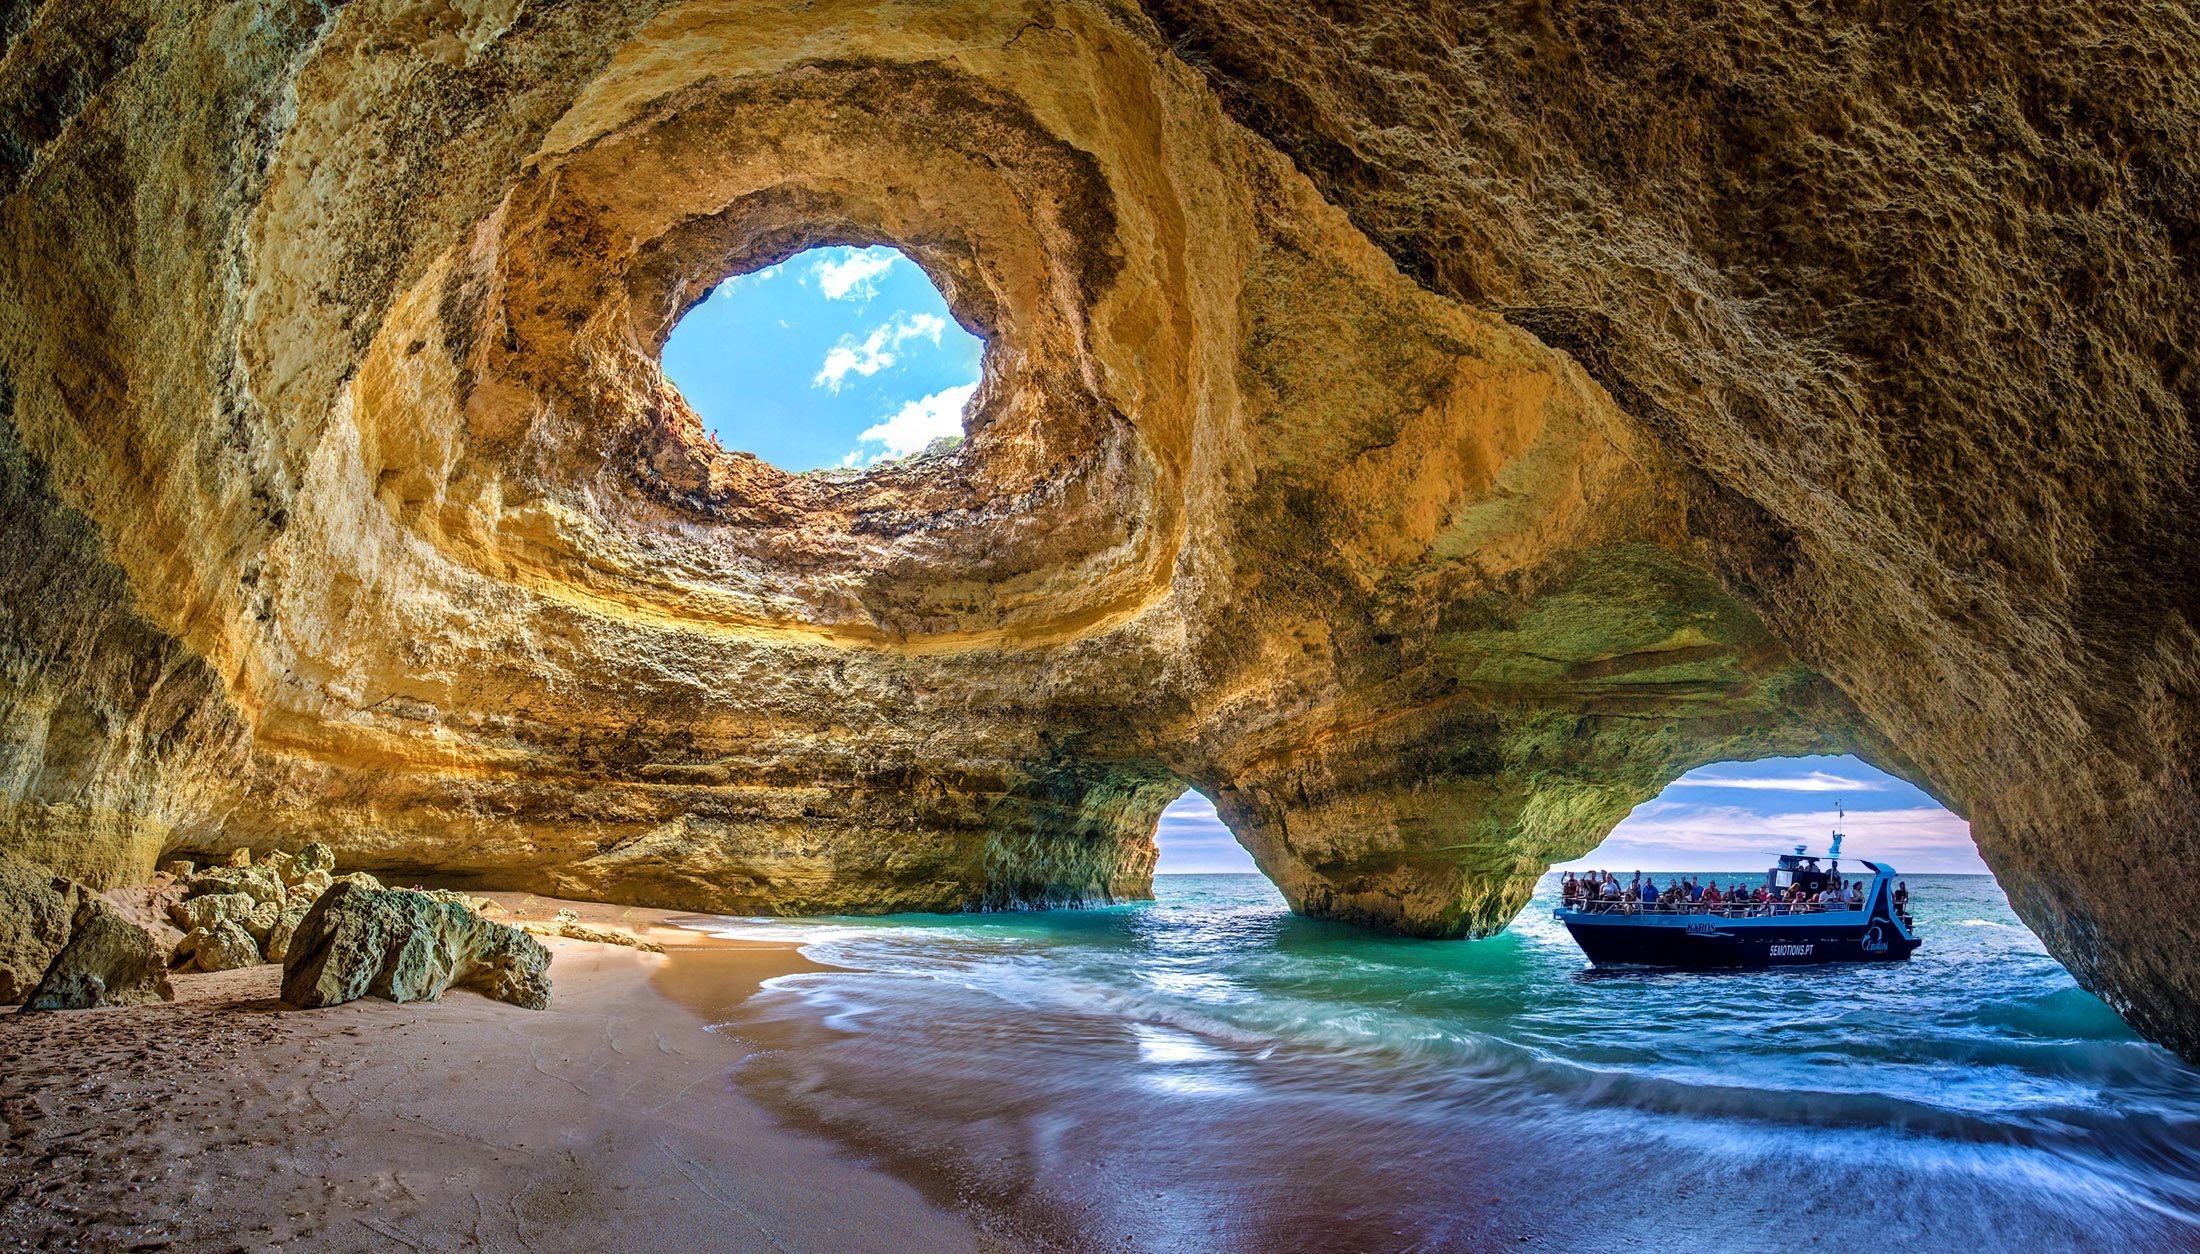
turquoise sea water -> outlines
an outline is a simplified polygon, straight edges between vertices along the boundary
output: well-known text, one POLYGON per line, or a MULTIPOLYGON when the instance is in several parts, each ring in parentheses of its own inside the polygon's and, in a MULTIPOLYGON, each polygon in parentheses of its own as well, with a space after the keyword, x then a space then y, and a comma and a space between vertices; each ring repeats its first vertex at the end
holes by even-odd
POLYGON ((813 958, 850 970, 777 979, 719 1029, 765 1042, 738 1077, 746 1092, 986 1217, 1014 1243, 1112 1249, 1566 1249, 1785 1250, 1863 1241, 1968 1249, 2200 1249, 2200 1073, 2137 1038, 2042 951, 1987 876, 1909 876, 1924 947, 1912 962, 1723 974, 1592 972, 1551 912, 1556 876, 1506 934, 1479 943, 1398 940, 1292 916, 1264 878, 1161 876, 1153 903, 1099 910, 838 921, 727 920, 715 926, 734 935, 800 937, 813 958))

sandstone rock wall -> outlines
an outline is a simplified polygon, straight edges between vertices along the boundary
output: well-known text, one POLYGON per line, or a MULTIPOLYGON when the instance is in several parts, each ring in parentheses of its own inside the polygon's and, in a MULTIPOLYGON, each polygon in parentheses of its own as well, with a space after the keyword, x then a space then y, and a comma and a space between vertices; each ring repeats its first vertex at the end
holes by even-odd
POLYGON ((2185 5, 1859 6, 1791 12, 1754 4, 1420 7, 1149 0, 1143 7, 1242 121, 1274 142, 1406 270, 1430 288, 1491 309, 1572 355, 1688 470, 1689 526, 1711 568, 1795 655, 1846 691, 1925 783, 1963 814, 2020 914, 2080 976, 2149 1032, 2200 1048, 2189 1006, 2200 1005, 2200 916, 2182 868, 2194 858, 2200 690, 2200 457, 2193 416, 2200 411, 2200 174, 2189 137, 2200 132, 2200 16, 2185 5))
POLYGON ((1860 750, 1964 809, 2022 911, 2073 968, 2154 1036, 2195 1049, 2193 901, 2176 876, 2134 895, 2125 876, 2193 853, 2193 175, 2189 13, 2052 6, 2021 18, 1789 17, 1738 5, 1651 15, 1626 6, 930 5, 362 0, 347 7, 47 2, 0 21, 0 380, 0 540, 28 580, 0 606, 0 842, 103 884, 143 874, 163 852, 328 839, 344 862, 614 900, 725 910, 945 909, 1119 899, 1147 892, 1153 815, 1187 783, 1203 788, 1297 909, 1438 936, 1501 927, 1545 865, 1590 849, 1627 809, 1694 764, 1775 753, 1860 750), (791 476, 713 444, 655 364, 673 320, 721 278, 822 242, 892 243, 929 271, 988 354, 960 450, 863 474, 791 476))

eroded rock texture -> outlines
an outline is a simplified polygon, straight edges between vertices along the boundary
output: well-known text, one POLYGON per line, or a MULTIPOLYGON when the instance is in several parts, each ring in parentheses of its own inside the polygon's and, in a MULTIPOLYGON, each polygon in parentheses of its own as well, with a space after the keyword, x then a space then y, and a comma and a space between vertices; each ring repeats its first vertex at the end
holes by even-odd
POLYGON ((175 1000, 167 972, 167 952, 147 929, 125 918, 114 906, 96 896, 86 896, 74 915, 70 938, 24 1000, 25 1010, 61 1010, 144 1004, 175 1000))
POLYGON ((347 881, 330 888, 303 917, 284 959, 282 998, 293 1006, 308 1009, 332 1006, 370 995, 397 1002, 436 1000, 452 986, 473 988, 490 997, 530 1009, 546 1009, 552 997, 548 952, 535 938, 516 928, 486 920, 463 903, 416 891, 369 888, 347 881))
POLYGON ((24 861, 0 849, 0 1004, 20 1004, 29 994, 53 960, 68 945, 74 916, 86 897, 81 887, 41 866, 24 861))
POLYGON ((462 875, 591 898, 740 911, 944 909, 1133 898, 1149 889, 1154 816, 1188 783, 1204 789, 1297 909, 1436 936, 1501 926, 1548 862, 1589 850, 1630 807, 1694 764, 1777 753, 1860 750, 1963 809, 2021 911, 2079 976, 2157 1038, 2200 1053, 2200 894, 2177 872, 2194 854, 2194 543, 2196 20, 2179 7, 1886 10, 1200 3, 923 5, 361 0, 350 5, 47 2, 0 20, 0 406, 0 843, 101 884, 145 873, 163 853, 326 839, 347 866, 462 875), (893 243, 925 267, 989 350, 964 447, 863 474, 792 476, 712 444, 655 364, 672 322, 719 279, 823 242, 893 243))

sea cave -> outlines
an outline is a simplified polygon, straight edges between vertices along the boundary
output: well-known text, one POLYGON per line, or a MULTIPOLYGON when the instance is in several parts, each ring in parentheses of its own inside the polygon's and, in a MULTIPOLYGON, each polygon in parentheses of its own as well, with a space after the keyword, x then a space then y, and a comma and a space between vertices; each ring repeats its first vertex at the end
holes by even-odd
MULTIPOLYGON (((142 1229, 187 1249, 255 1244, 252 1224, 137 1211, 67 1157, 125 1143, 125 1115, 54 1143, 54 1094, 91 1082, 114 1113, 160 1085, 124 1059, 312 1051, 330 1146, 368 1134, 337 1116, 380 1027, 467 1075, 476 1041, 626 997, 604 963, 691 963, 655 985, 718 1024, 752 1014, 783 1053, 691 1054, 623 1084, 668 1108, 748 1074, 754 1127, 686 1112, 619 1188, 698 1201, 728 1248, 943 1248, 967 1238, 958 1207, 995 1204, 994 1247, 1351 1248, 1377 1230, 1223 1225, 1174 1193, 1133 1226, 1083 1232, 1031 1209, 1061 1167, 1019 1156, 1015 1182, 911 1159, 795 1057, 924 1092, 927 1080, 785 1017, 804 976, 679 955, 681 920, 753 943, 781 921, 856 964, 869 927, 980 929, 941 963, 973 965, 1055 915, 1093 952, 1206 954, 1168 921, 1220 901, 1261 945, 1398 965, 1397 1005, 1526 976, 1550 885, 1668 787, 1711 765, 1848 754, 1943 807, 1993 879, 1950 923, 2013 928, 2065 1025, 2146 1059, 2117 1074, 2185 1101, 2200 1054, 2200 179, 2200 17, 2179 6, 1793 10, 1753 6, 1064 3, 423 0, 22 0, 0 17, 0 993, 106 1008, 0 1017, 12 1167, 0 1166, 0 1234, 123 1245, 142 1229), (1157 888, 1155 833, 1165 811, 1228 838, 1263 884, 1157 888), (828 301, 830 348, 798 351, 735 297, 772 283, 828 301), (773 1117, 836 1141, 734 1172, 773 1117), (839 1188, 859 1237, 793 1198, 839 1188), (440 956, 399 970, 405 935, 440 956)), ((455 1248, 459 1219, 324 1156, 262 1218, 305 1246, 455 1248)), ((488 1247, 579 1248, 627 1214, 589 1175, 649 1140, 599 1111, 566 1122, 554 1224, 474 1220, 488 1247)), ((1424 1248, 1512 1248, 1527 1180, 1443 1178, 1483 1209, 1412 1230, 1424 1248)), ((393 1141, 392 1156, 485 1155, 475 1201, 551 1169, 480 1095, 483 1142, 393 1141)), ((1219 1009, 1146 1023, 1136 1056, 1204 1068, 1259 1030, 1219 1009)), ((1312 984, 1165 965, 1153 988, 1232 1007, 1312 984)), ((2125 1237, 2200 1242, 2200 1199, 2165 1185, 2125 1237)))

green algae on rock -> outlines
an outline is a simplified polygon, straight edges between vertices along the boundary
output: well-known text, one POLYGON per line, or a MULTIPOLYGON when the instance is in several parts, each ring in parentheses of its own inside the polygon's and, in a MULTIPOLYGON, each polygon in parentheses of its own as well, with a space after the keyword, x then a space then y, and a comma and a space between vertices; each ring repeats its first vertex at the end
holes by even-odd
POLYGON ((370 995, 398 1002, 435 1000, 453 985, 472 988, 495 999, 535 1010, 550 1004, 549 953, 537 940, 515 928, 487 920, 462 903, 409 890, 375 889, 341 882, 320 897, 298 925, 287 947, 282 988, 283 1000, 302 1009, 332 1006, 370 995))

